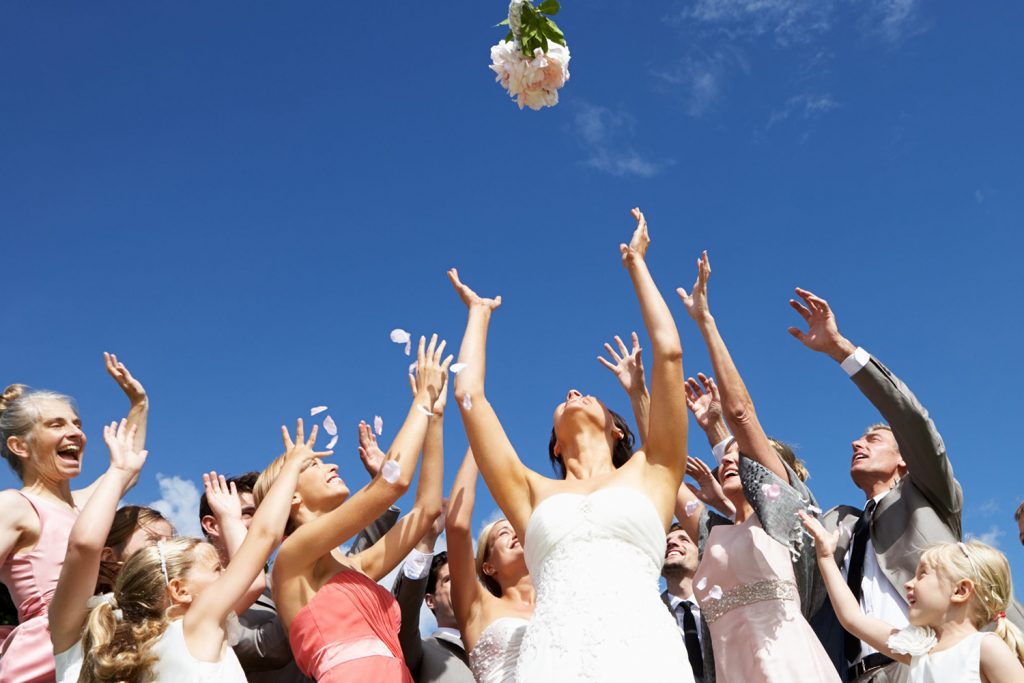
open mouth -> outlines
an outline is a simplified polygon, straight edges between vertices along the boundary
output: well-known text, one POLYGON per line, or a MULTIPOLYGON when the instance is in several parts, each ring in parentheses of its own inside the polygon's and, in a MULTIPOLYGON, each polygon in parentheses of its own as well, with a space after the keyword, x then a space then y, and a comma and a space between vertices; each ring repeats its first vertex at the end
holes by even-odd
POLYGON ((58 457, 66 462, 70 463, 79 464, 81 456, 82 450, 81 446, 77 444, 68 444, 56 450, 58 457))
POLYGON ((666 553, 665 559, 668 559, 674 556, 680 557, 680 558, 684 557, 684 553, 679 550, 673 549, 666 553))
POLYGON ((518 538, 514 538, 511 543, 509 547, 512 549, 520 548, 521 546, 520 542, 519 542, 518 538))
POLYGON ((851 464, 855 463, 859 461, 868 459, 868 455, 864 453, 856 453, 853 457, 851 464))
POLYGON ((731 469, 724 472, 722 476, 723 480, 738 476, 739 476, 738 470, 734 469, 731 469))

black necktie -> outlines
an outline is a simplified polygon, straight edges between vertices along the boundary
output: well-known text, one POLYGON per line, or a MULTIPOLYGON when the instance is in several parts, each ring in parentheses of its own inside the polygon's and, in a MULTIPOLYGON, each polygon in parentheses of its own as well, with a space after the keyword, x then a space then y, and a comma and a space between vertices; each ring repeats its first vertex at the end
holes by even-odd
MULTIPOLYGON (((863 514, 858 520, 853 528, 851 557, 847 577, 847 583, 856 600, 860 602, 862 595, 862 585, 866 547, 870 534, 871 519, 877 502, 872 499, 868 501, 863 514)), ((852 635, 846 632, 845 637, 845 655, 848 661, 855 661, 861 650, 861 641, 852 635)))
POLYGON ((699 682, 703 680, 704 669, 702 653, 698 632, 698 626, 690 605, 689 601, 681 601, 677 607, 683 609, 684 641, 695 680, 699 682))

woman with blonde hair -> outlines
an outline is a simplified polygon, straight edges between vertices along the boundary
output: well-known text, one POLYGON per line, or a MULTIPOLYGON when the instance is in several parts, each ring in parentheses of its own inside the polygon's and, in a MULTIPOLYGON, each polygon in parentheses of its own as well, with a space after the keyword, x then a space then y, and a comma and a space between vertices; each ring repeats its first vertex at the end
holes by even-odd
MULTIPOLYGON (((425 350, 425 339, 420 339, 414 378, 410 377, 414 397, 406 418, 389 450, 379 474, 351 498, 346 484, 337 474, 338 467, 314 460, 299 479, 288 520, 288 535, 277 556, 272 571, 272 595, 288 631, 296 663, 304 674, 322 683, 342 681, 413 682, 403 659, 399 638, 401 614, 393 595, 377 583, 408 554, 440 514, 443 458, 443 412, 446 404, 447 372, 451 356, 441 361, 445 345, 434 334, 425 350), (380 516, 409 488, 422 447, 423 461, 414 508, 375 544, 349 558, 338 547, 380 516)), ((275 480, 278 463, 274 463, 260 475, 253 493, 259 508, 268 483, 275 480)))
POLYGON ((533 611, 535 592, 524 558, 523 547, 507 519, 502 518, 486 525, 480 534, 474 563, 471 523, 478 474, 478 469, 471 450, 467 450, 450 495, 445 526, 453 608, 463 642, 469 655, 469 663, 477 683, 511 683, 514 679, 522 638, 533 611))
MULTIPOLYGON (((72 399, 62 394, 16 384, 7 387, 0 396, 0 453, 23 484, 21 488, 0 491, 0 507, 4 512, 0 524, 0 582, 6 585, 18 610, 18 625, 0 645, 0 682, 16 683, 54 680, 55 664, 48 629, 47 610, 60 574, 71 530, 79 511, 103 480, 102 476, 84 489, 71 490, 71 480, 80 475, 86 440, 80 417, 72 399)), ((113 354, 104 354, 107 370, 131 402, 126 422, 135 429, 134 448, 139 451, 144 447, 148 400, 144 387, 113 354)))
POLYGON ((1024 679, 1024 634, 1005 617, 1012 593, 1010 569, 1006 557, 996 549, 977 541, 938 544, 927 548, 920 558, 915 576, 905 584, 909 606, 908 618, 911 625, 901 630, 883 621, 864 614, 834 559, 839 530, 829 534, 817 519, 801 513, 802 520, 816 541, 818 563, 837 616, 845 629, 883 654, 910 667, 909 683, 1021 683, 1024 679), (996 625, 993 633, 981 631, 992 622, 996 625))
MULTIPOLYGON (((232 613, 248 607, 243 600, 281 537, 300 472, 312 459, 330 454, 313 452, 316 426, 306 441, 301 418, 297 424, 295 444, 284 426, 282 432, 286 451, 279 475, 254 516, 247 535, 228 566, 223 569, 219 555, 211 544, 192 538, 171 539, 140 550, 125 563, 115 583, 113 595, 92 609, 81 648, 85 654, 81 681, 154 681, 244 683, 246 678, 229 643, 232 613)), ((215 476, 204 476, 208 496, 224 494, 224 480, 215 476)), ((251 595, 250 604, 259 593, 251 595)))

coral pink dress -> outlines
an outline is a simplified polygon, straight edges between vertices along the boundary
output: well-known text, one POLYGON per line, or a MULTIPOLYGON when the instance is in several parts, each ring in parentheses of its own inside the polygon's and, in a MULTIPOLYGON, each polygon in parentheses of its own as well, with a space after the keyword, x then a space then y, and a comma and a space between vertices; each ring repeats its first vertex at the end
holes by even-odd
POLYGON ((55 501, 19 491, 30 503, 38 515, 40 531, 38 543, 28 552, 11 554, 0 568, 0 580, 7 586, 18 609, 19 624, 4 641, 0 651, 0 680, 4 683, 26 683, 51 682, 55 680, 55 661, 48 628, 47 609, 55 591, 66 553, 69 535, 78 513, 55 501))
POLYGON ((343 569, 332 577, 297 614, 291 625, 289 636, 296 664, 305 675, 321 683, 364 681, 379 683, 414 683, 404 661, 398 636, 401 622, 400 608, 391 593, 361 573, 343 569))

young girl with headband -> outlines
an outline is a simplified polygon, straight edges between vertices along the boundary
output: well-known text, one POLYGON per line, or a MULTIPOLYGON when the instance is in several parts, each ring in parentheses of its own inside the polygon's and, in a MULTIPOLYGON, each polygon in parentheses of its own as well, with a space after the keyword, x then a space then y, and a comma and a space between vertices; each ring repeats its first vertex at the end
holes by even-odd
POLYGON ((81 648, 86 654, 80 681, 129 681, 152 680, 181 682, 217 680, 221 683, 244 683, 247 678, 228 643, 229 616, 235 611, 281 538, 300 471, 309 460, 331 454, 312 451, 317 429, 305 441, 302 420, 298 421, 295 444, 282 426, 286 450, 282 470, 253 519, 246 538, 226 569, 221 567, 219 555, 212 545, 193 538, 175 538, 141 550, 126 562, 115 583, 113 595, 91 611, 81 648))
POLYGON ((847 631, 892 659, 911 666, 908 683, 1024 683, 1024 636, 1006 617, 1005 611, 1011 598, 1011 580, 1008 562, 1001 552, 979 541, 938 544, 931 546, 922 555, 914 578, 906 583, 910 626, 900 631, 886 622, 864 615, 833 558, 839 532, 828 533, 817 519, 801 512, 800 517, 815 539, 818 563, 838 618, 847 631), (991 622, 995 625, 993 633, 980 631, 991 622))

